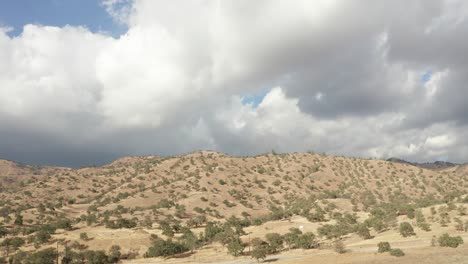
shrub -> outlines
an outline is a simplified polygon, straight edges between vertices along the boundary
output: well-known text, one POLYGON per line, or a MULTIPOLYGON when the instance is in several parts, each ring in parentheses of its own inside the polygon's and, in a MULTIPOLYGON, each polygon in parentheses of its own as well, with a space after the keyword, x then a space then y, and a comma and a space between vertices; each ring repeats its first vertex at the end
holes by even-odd
POLYGON ((23 216, 19 214, 17 215, 16 216, 14 223, 16 225, 23 225, 23 216))
POLYGON ((80 232, 80 239, 85 241, 89 240, 89 238, 86 232, 82 232, 81 234, 80 232))
POLYGON ((18 250, 17 249, 25 244, 25 240, 23 238, 17 237, 13 237, 11 238, 7 238, 3 240, 0 244, 0 246, 7 248, 13 248, 14 250, 18 250))
POLYGON ((205 240, 209 242, 213 240, 214 240, 217 234, 223 232, 223 229, 217 224, 209 221, 205 227, 204 233, 205 235, 205 240))
POLYGON ((269 250, 269 244, 266 242, 258 238, 254 238, 251 243, 253 247, 253 249, 251 253, 251 257, 254 258, 259 262, 260 259, 264 260, 269 250))
POLYGON ((15 254, 9 257, 8 262, 5 262, 5 264, 10 263, 10 264, 12 263, 17 264, 24 263, 26 259, 29 255, 29 254, 25 252, 20 250, 15 254))
POLYGON ((400 224, 399 229, 400 234, 404 237, 412 236, 416 234, 415 233, 413 228, 410 223, 406 222, 404 222, 400 224))
POLYGON ((174 242, 171 239, 165 240, 158 238, 153 241, 153 242, 152 246, 148 248, 148 250, 146 254, 145 253, 145 257, 149 257, 168 256, 177 254, 185 252, 189 250, 187 247, 180 243, 174 242))
POLYGON ((51 237, 50 233, 43 229, 42 229, 38 231, 35 236, 35 242, 39 244, 45 243, 48 242, 51 237))
POLYGON ((391 249, 390 251, 390 255, 398 257, 404 256, 405 254, 401 249, 395 248, 397 249, 391 249))
POLYGON ((360 237, 364 239, 368 239, 372 238, 372 237, 368 228, 365 224, 362 224, 358 225, 356 229, 357 229, 356 232, 360 237))
POLYGON ((381 253, 387 252, 391 250, 391 246, 390 246, 389 242, 380 242, 377 244, 378 248, 378 252, 381 253))
POLYGON ((340 254, 342 254, 346 252, 345 246, 343 242, 340 240, 336 240, 333 244, 334 251, 340 254))
POLYGON ((129 219, 121 218, 114 221, 108 221, 106 224, 106 228, 115 229, 129 228, 133 228, 137 226, 137 221, 134 219, 129 219))
POLYGON ((299 234, 293 232, 286 233, 288 234, 283 235, 284 240, 288 246, 288 250, 289 249, 295 248, 297 243, 299 239, 299 234))
POLYGON ((0 238, 7 235, 8 233, 8 231, 5 227, 1 226, 0 227, 0 238))
POLYGON ((317 243, 315 239, 315 235, 311 232, 306 232, 305 234, 299 235, 296 244, 296 246, 303 249, 309 249, 317 247, 317 243))
POLYGON ((55 264, 55 262, 57 258, 57 251, 53 248, 48 248, 34 253, 27 257, 26 262, 26 263, 35 264, 55 264))
POLYGON ((461 236, 451 237, 446 233, 441 236, 440 236, 438 240, 439 246, 444 247, 450 247, 455 248, 464 243, 464 242, 461 236))
POLYGON ((196 235, 189 229, 187 227, 180 239, 185 246, 192 251, 200 246, 200 242, 196 235))
MULTIPOLYGON (((85 251, 80 253, 82 259, 83 258, 86 260, 85 263, 88 263, 93 264, 91 263, 107 264, 108 262, 108 257, 105 253, 104 251, 100 250, 95 251, 91 250, 87 250, 85 251)), ((76 262, 71 262, 74 263, 76 262)))
POLYGON ((241 255, 245 248, 244 242, 243 244, 240 238, 235 238, 237 239, 234 239, 226 245, 229 253, 234 256, 236 256, 241 255))
POLYGON ((111 263, 117 263, 120 259, 121 257, 120 246, 116 245, 112 245, 110 249, 109 250, 108 261, 111 263))
POLYGON ((274 253, 282 249, 283 245, 283 239, 281 235, 277 233, 269 233, 267 234, 266 235, 266 240, 267 240, 269 245, 268 249, 269 253, 274 253))

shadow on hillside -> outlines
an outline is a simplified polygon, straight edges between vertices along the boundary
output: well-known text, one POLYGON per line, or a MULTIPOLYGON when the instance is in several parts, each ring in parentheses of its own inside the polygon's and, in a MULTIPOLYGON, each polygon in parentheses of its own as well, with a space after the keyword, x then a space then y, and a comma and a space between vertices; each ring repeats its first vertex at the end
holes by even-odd
POLYGON ((262 262, 264 263, 276 262, 280 259, 278 258, 273 258, 271 259, 267 259, 262 262))

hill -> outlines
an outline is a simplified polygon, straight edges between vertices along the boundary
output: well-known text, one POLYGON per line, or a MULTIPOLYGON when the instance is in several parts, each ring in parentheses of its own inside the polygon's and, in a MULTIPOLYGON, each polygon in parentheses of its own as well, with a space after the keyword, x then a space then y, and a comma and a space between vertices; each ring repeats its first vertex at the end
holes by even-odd
POLYGON ((447 169, 453 167, 459 166, 460 164, 453 163, 444 161, 427 162, 421 163, 415 163, 400 159, 396 158, 388 158, 387 161, 412 165, 413 166, 419 167, 427 169, 436 170, 447 169))
MULTIPOLYGON (((254 236, 261 238, 265 235, 265 228, 285 235, 291 227, 302 226, 314 233, 321 244, 358 232, 356 228, 362 223, 377 237, 382 232, 396 231, 397 222, 409 218, 413 220, 418 211, 432 226, 454 228, 455 217, 462 222, 467 220, 465 203, 468 184, 468 171, 466 166, 456 165, 435 170, 392 161, 361 159, 303 153, 287 154, 269 154, 252 157, 234 157, 216 152, 202 151, 174 157, 161 157, 155 156, 122 158, 102 167, 91 167, 78 169, 24 166, 8 161, 0 161, 0 220, 9 238, 19 234, 26 241, 21 250, 32 252, 47 248, 52 241, 61 242, 63 246, 74 244, 76 249, 108 250, 111 245, 119 245, 127 258, 148 256, 151 244, 174 236, 182 240, 185 233, 192 232, 198 236, 203 233, 203 239, 198 240, 199 252, 226 249, 213 247, 221 239, 207 238, 207 223, 213 223, 222 228, 245 228, 254 236), (46 240, 38 240, 37 235, 47 225, 54 227, 46 240), (439 208, 445 204, 444 209, 432 215, 430 207, 439 208), (80 238, 83 232, 92 239, 80 238), (457 216, 457 210, 466 212, 457 216), (449 226, 446 217, 451 221, 449 226)), ((238 231, 237 235, 243 242, 248 243, 246 233, 238 231)), ((353 243, 360 241, 352 238, 353 243)))

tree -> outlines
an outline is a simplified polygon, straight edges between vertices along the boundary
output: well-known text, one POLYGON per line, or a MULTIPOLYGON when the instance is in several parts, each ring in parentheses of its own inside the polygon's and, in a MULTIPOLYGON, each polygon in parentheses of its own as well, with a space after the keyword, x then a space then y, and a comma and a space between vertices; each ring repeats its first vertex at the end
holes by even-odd
POLYGON ((360 224, 356 227, 356 231, 359 236, 364 239, 368 239, 372 238, 372 237, 368 228, 365 224, 360 224))
POLYGON ((62 256, 61 263, 64 264, 71 264, 73 260, 74 253, 70 248, 69 246, 65 246, 63 257, 62 256))
POLYGON ((23 225, 23 216, 21 214, 17 214, 14 222, 15 225, 23 225))
POLYGON ((48 242, 51 237, 50 233, 43 229, 37 231, 35 237, 35 242, 39 244, 42 244, 48 242))
POLYGON ((378 252, 381 253, 387 252, 391 250, 391 246, 390 246, 389 242, 380 242, 377 244, 378 248, 378 252))
POLYGON ((80 239, 85 241, 89 240, 89 238, 86 232, 82 232, 81 234, 80 232, 80 239))
POLYGON ((234 256, 236 256, 240 255, 244 251, 245 247, 244 243, 237 237, 227 244, 227 248, 229 253, 234 256))
POLYGON ((238 238, 238 237, 234 231, 228 226, 224 226, 223 231, 219 233, 216 234, 215 240, 219 242, 223 245, 223 247, 234 240, 238 238))
POLYGON ((162 234, 168 237, 172 237, 174 236, 174 232, 172 228, 169 224, 170 223, 165 222, 161 222, 160 225, 161 230, 162 228, 162 234))
POLYGON ((206 219, 207 220, 205 215, 198 215, 194 217, 187 221, 187 225, 191 227, 198 227, 206 223, 206 219))
POLYGON ((120 260, 121 254, 120 249, 121 249, 119 245, 112 245, 110 249, 109 250, 108 261, 111 263, 116 263, 120 260))
POLYGON ((8 233, 8 231, 5 227, 1 226, 0 227, 0 238, 6 236, 8 233))
POLYGON ((266 239, 269 245, 268 249, 269 253, 274 253, 282 249, 283 245, 283 238, 280 234, 276 233, 270 233, 266 234, 266 239))
POLYGON ((223 229, 217 224, 212 222, 208 222, 206 226, 204 231, 205 239, 206 241, 210 241, 214 240, 217 234, 223 232, 223 229))
POLYGON ((180 243, 174 242, 170 239, 166 240, 164 240, 160 238, 153 239, 153 243, 151 247, 149 247, 147 252, 144 257, 149 257, 168 256, 185 252, 189 250, 186 246, 180 243))
POLYGON ((152 228, 152 222, 153 222, 150 216, 146 215, 148 216, 145 216, 145 218, 143 224, 146 228, 152 228))
POLYGON ((464 242, 461 236, 451 237, 446 233, 442 235, 441 235, 438 240, 439 246, 444 247, 450 247, 455 248, 464 243, 464 242))
POLYGON ((265 259, 269 249, 268 250, 269 247, 268 243, 258 238, 254 238, 256 239, 252 240, 253 249, 251 253, 251 257, 254 258, 259 262, 260 258, 263 261, 265 259))
POLYGON ((197 248, 199 247, 199 241, 196 235, 189 229, 187 229, 183 234, 180 239, 185 246, 192 252, 197 248))
POLYGON ((27 256, 25 264, 55 264, 58 255, 57 251, 53 248, 49 248, 35 252, 28 257, 27 256))
POLYGON ((25 240, 23 238, 17 237, 11 237, 13 238, 8 238, 4 239, 2 243, 0 245, 1 246, 5 247, 6 251, 8 252, 11 247, 14 251, 15 251, 25 244, 25 240))
POLYGON ((29 254, 23 251, 19 250, 17 253, 12 256, 10 256, 8 260, 10 264, 16 264, 25 263, 26 259, 29 255, 29 254))
POLYGON ((107 264, 108 262, 108 257, 105 253, 104 251, 100 250, 95 251, 91 250, 87 250, 83 252, 83 255, 86 260, 86 262, 84 263, 91 264, 107 264))
POLYGON ((299 235, 296 244, 296 246, 304 249, 309 249, 317 247, 317 243, 315 239, 315 235, 311 232, 306 232, 305 234, 299 235))
POLYGON ((290 228, 288 233, 283 236, 284 240, 288 246, 288 249, 295 248, 297 243, 298 243, 299 237, 302 233, 298 228, 290 228))
POLYGON ((410 223, 406 222, 402 222, 399 227, 399 231, 402 236, 405 237, 416 235, 415 234, 414 230, 410 223))

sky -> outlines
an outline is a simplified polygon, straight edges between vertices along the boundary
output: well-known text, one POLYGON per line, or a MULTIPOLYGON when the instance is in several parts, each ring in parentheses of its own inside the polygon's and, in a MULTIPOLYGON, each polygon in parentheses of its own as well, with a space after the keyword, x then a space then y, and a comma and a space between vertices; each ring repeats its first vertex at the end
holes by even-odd
POLYGON ((306 0, 186 0, 182 1, 136 0, 8 0, 0 2, 0 158, 31 164, 71 166, 75 167, 107 163, 119 157, 134 155, 174 155, 200 150, 213 150, 240 156, 271 152, 314 152, 357 157, 384 158, 396 157, 418 162, 441 160, 464 163, 468 161, 468 59, 468 2, 461 0, 416 0, 412 1, 352 0, 347 1, 325 0, 310 1, 306 0))

